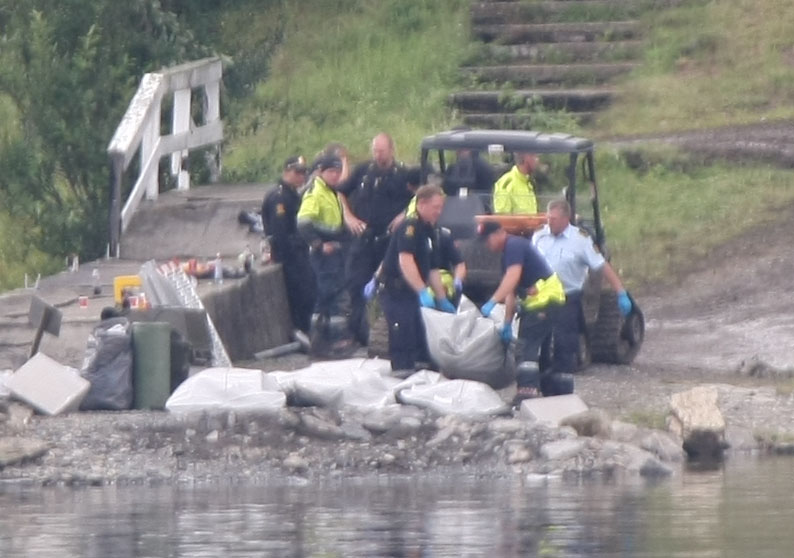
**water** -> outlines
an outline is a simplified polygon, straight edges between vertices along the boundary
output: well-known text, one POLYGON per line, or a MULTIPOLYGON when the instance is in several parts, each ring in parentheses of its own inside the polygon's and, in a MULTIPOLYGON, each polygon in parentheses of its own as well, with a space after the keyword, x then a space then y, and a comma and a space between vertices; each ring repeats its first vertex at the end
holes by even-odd
POLYGON ((685 474, 667 481, 577 482, 553 480, 442 475, 328 480, 316 483, 292 479, 257 487, 42 489, 0 488, 0 555, 4 557, 247 557, 251 556, 320 557, 507 557, 530 556, 555 557, 790 557, 794 533, 794 506, 790 505, 794 482, 794 462, 789 458, 732 460, 723 470, 685 474))

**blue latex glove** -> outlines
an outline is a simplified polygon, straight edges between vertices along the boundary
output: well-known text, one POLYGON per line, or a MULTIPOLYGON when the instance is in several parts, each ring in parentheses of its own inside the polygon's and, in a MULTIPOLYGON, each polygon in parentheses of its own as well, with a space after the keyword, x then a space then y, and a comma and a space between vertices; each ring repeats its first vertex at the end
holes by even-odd
POLYGON ((435 303, 435 299, 432 293, 427 289, 423 289, 419 294, 419 300, 422 307, 435 309, 436 305, 435 303))
POLYGON ((455 278, 454 281, 454 288, 456 293, 459 294, 462 292, 463 288, 463 282, 460 278, 455 278))
POLYGON ((484 304, 480 309, 483 316, 488 317, 489 317, 494 308, 496 304, 496 302, 492 300, 490 300, 484 304))
POLYGON ((376 292, 377 286, 377 282, 374 276, 364 287, 363 291, 363 295, 365 300, 370 301, 374 298, 376 292))
POLYGON ((509 344, 513 339, 513 335, 512 324, 506 323, 500 328, 500 338, 504 344, 509 344))
POLYGON ((449 313, 456 313, 456 307, 446 298, 442 298, 439 302, 438 306, 441 311, 449 313))
POLYGON ((626 291, 624 290, 617 293, 617 301, 620 311, 623 316, 628 316, 632 309, 632 303, 626 291))

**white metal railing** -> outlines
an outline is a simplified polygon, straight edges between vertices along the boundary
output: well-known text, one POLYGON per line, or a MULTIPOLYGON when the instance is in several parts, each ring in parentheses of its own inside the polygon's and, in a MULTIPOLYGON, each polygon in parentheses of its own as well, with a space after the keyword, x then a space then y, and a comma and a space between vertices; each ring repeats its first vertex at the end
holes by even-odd
POLYGON ((107 149, 110 160, 110 179, 111 197, 109 221, 110 225, 110 253, 118 257, 120 240, 142 198, 153 200, 157 198, 160 190, 158 171, 160 159, 164 156, 171 156, 171 173, 177 180, 177 189, 184 190, 191 188, 187 163, 189 150, 212 145, 219 145, 223 138, 223 128, 220 116, 220 85, 222 77, 222 64, 220 58, 207 58, 144 75, 134 96, 107 149), (138 151, 140 156, 138 175, 122 208, 122 182, 123 176, 138 151), (170 135, 161 135, 161 106, 167 95, 173 95, 173 104, 170 135), (196 124, 191 115, 192 89, 203 89, 203 122, 196 124))

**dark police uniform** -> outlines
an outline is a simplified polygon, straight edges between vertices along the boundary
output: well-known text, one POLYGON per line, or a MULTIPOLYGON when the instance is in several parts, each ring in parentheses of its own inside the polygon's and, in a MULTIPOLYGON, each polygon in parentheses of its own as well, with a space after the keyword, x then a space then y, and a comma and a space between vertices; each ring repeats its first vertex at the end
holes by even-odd
MULTIPOLYGON (((540 280, 550 278, 553 274, 552 269, 543 257, 532 245, 529 239, 508 234, 502 256, 502 269, 503 273, 510 267, 517 264, 523 267, 515 295, 520 299, 526 299, 528 291, 540 280)), ((518 334, 519 342, 519 361, 525 361, 538 362, 541 346, 551 333, 552 327, 552 318, 545 312, 525 312, 523 306, 518 299, 515 306, 521 309, 518 334)), ((533 376, 525 377, 520 372, 516 380, 519 386, 526 386, 539 387, 539 377, 533 376)))
POLYGON ((357 166, 349 178, 339 190, 347 196, 350 208, 356 216, 368 225, 362 235, 353 238, 346 263, 346 274, 351 306, 349 321, 350 330, 360 343, 367 344, 369 329, 366 316, 366 302, 363 296, 363 287, 371 278, 383 259, 389 244, 388 226, 395 217, 405 209, 412 196, 408 186, 408 172, 402 163, 396 163, 387 169, 381 169, 373 161, 357 166))
POLYGON ((408 253, 413 256, 422 279, 427 285, 431 270, 438 269, 437 253, 434 249, 435 228, 418 218, 407 218, 396 230, 393 234, 383 261, 383 266, 380 276, 383 286, 380 296, 380 300, 389 328, 389 356, 393 370, 412 370, 417 360, 427 360, 427 352, 425 334, 420 311, 420 305, 417 292, 405 281, 399 265, 399 253, 408 253))
POLYGON ((305 333, 309 332, 316 294, 314 275, 309 258, 308 245, 298 232, 296 219, 301 200, 299 193, 291 186, 282 181, 265 196, 262 208, 262 215, 265 233, 270 239, 272 260, 282 264, 288 301, 293 325, 305 333))

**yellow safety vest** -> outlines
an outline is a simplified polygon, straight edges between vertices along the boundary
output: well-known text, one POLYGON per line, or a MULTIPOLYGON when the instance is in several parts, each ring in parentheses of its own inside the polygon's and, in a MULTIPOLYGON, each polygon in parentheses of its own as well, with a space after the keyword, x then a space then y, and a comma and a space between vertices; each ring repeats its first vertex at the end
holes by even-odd
POLYGON ((526 297, 519 302, 524 310, 533 312, 541 310, 546 307, 553 304, 559 305, 564 304, 566 299, 563 285, 556 273, 554 273, 548 278, 538 280, 534 286, 537 290, 536 294, 526 297))
POLYGON ((532 184, 528 176, 523 174, 515 164, 511 170, 500 177, 494 185, 493 198, 494 214, 532 214, 537 213, 537 202, 532 184))
POLYGON ((342 231, 343 223, 342 207, 335 191, 330 187, 319 176, 314 179, 312 186, 304 194, 297 216, 298 225, 308 222, 321 234, 335 235, 342 231))

